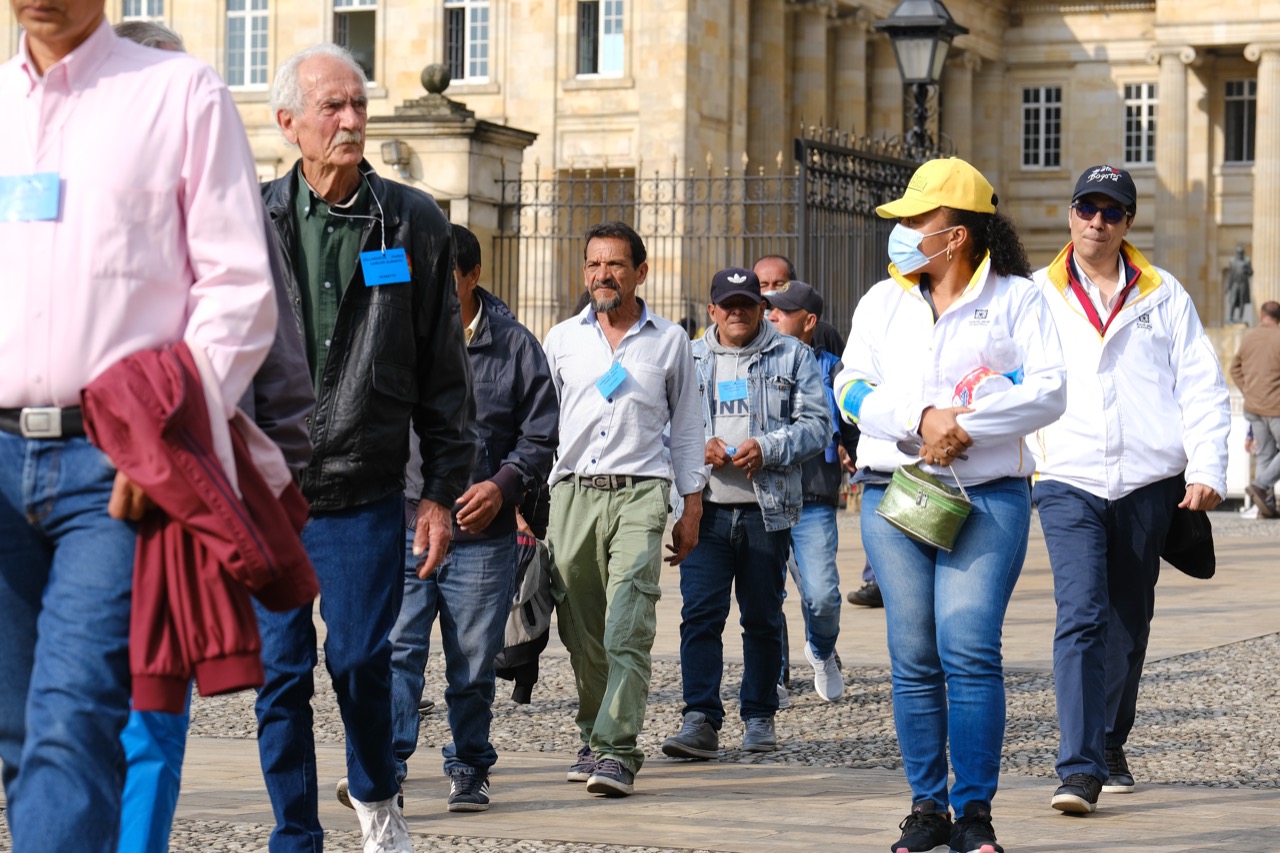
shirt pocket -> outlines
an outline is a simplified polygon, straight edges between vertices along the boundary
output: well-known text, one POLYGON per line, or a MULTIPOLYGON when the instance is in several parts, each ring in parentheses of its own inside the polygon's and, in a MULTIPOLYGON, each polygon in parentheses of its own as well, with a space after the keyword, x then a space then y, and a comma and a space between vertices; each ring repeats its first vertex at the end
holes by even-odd
POLYGON ((141 280, 177 268, 183 259, 183 252, 179 247, 178 230, 184 216, 177 206, 175 193, 161 191, 90 184, 73 187, 70 179, 67 184, 67 208, 77 210, 77 219, 86 226, 81 233, 81 256, 88 260, 90 276, 96 279, 141 280))

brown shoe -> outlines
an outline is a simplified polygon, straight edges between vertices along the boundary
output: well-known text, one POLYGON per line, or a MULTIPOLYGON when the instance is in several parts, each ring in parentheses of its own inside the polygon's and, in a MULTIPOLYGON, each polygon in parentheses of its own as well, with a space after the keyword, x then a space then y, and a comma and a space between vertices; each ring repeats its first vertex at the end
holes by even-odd
POLYGON ((1261 489, 1254 485, 1250 484, 1246 489, 1258 510, 1258 514, 1259 518, 1268 519, 1273 519, 1280 518, 1280 514, 1270 503, 1267 499, 1266 493, 1261 489))

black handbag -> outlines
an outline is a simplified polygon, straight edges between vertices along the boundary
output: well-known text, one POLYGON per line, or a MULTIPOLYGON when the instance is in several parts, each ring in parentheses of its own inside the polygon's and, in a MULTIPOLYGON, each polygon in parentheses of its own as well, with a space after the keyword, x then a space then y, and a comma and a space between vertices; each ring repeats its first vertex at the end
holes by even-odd
POLYGON ((1161 558, 1189 576, 1199 579, 1210 579, 1215 575, 1216 563, 1211 522, 1207 512, 1176 507, 1161 553, 1161 558))

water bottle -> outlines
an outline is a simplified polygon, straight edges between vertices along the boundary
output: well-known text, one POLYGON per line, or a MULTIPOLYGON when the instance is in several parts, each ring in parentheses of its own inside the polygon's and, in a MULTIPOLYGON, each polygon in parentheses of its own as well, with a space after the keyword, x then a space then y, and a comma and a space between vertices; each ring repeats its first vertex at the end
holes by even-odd
POLYGON ((994 373, 1006 376, 1013 385, 1021 384, 1023 377, 1023 369, 1024 355, 1019 345, 1010 337, 1003 327, 997 326, 992 329, 981 358, 982 365, 994 373))

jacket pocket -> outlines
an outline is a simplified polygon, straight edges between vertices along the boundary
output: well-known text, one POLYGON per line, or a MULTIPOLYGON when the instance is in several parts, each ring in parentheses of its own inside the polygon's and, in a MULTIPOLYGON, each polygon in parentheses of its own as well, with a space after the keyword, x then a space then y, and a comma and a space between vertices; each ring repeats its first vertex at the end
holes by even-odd
POLYGON ((372 383, 374 390, 380 393, 411 404, 418 403, 418 387, 414 370, 401 364, 376 359, 373 364, 372 383))
POLYGON ((790 423, 791 400, 795 383, 791 377, 776 375, 767 378, 765 385, 766 407, 770 421, 766 426, 767 431, 779 426, 784 426, 790 423))

